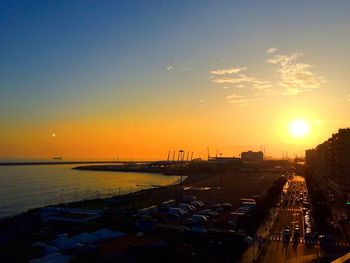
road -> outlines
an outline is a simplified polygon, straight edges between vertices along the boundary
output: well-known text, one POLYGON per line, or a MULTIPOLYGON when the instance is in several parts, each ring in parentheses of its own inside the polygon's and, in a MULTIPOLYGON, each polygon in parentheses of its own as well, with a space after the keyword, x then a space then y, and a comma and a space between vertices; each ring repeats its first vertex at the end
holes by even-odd
POLYGON ((270 236, 271 240, 279 241, 283 236, 283 232, 286 228, 290 230, 290 242, 292 242, 294 236, 297 236, 297 229, 299 229, 300 242, 303 242, 303 238, 305 233, 304 214, 303 209, 303 201, 308 202, 308 196, 307 189, 305 183, 304 178, 299 176, 293 176, 292 180, 289 181, 289 186, 286 193, 282 196, 280 206, 278 209, 277 217, 273 226, 270 236))
MULTIPOLYGON (((305 215, 309 214, 309 220, 312 220, 311 216, 307 189, 304 178, 300 176, 293 176, 288 182, 288 186, 282 195, 280 204, 277 210, 276 217, 265 244, 264 250, 258 262, 313 262, 323 256, 324 251, 320 248, 319 243, 315 240, 305 239, 305 233, 313 230, 311 228, 306 231, 307 225, 305 221, 305 215)), ((335 245, 338 250, 348 251, 350 245, 346 242, 337 242, 335 245)))

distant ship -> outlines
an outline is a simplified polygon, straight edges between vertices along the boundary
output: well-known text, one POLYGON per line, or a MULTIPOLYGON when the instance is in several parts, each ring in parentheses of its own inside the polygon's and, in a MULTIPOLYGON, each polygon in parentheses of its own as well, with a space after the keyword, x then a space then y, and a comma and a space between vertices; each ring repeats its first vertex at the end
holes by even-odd
POLYGON ((60 157, 53 157, 53 160, 62 160, 64 158, 60 157))

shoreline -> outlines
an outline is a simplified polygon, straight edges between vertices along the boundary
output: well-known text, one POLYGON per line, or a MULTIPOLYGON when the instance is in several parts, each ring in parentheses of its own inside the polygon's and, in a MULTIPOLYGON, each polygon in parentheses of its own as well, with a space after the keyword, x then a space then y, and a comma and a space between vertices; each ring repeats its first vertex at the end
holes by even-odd
MULTIPOLYGON (((67 207, 76 207, 83 204, 88 205, 93 203, 97 201, 106 201, 109 199, 115 199, 119 198, 124 199, 129 197, 130 199, 140 194, 142 194, 156 190, 180 186, 181 180, 182 179, 178 179, 178 180, 168 185, 160 186, 155 186, 145 189, 135 190, 137 191, 122 194, 120 195, 112 195, 108 197, 95 198, 87 199, 83 199, 75 201, 66 202, 43 206, 34 207, 27 210, 19 213, 12 216, 5 216, 0 218, 0 227, 4 222, 14 220, 17 218, 22 217, 34 213, 43 208, 60 206, 67 207)), ((189 176, 184 176, 182 183, 189 179, 189 176)), ((179 175, 163 175, 166 176, 181 176, 179 175)), ((126 202, 130 202, 133 200, 129 200, 126 202)), ((142 173, 144 172, 139 172, 142 173)))
POLYGON ((72 169, 76 170, 91 171, 96 171, 117 172, 126 172, 147 173, 154 173, 166 175, 179 175, 177 176, 185 175, 189 173, 186 169, 182 168, 174 169, 170 169, 166 167, 151 167, 144 165, 142 165, 136 166, 134 162, 134 164, 129 163, 131 164, 107 165, 103 165, 99 164, 95 165, 86 165, 74 167, 72 169))
POLYGON ((140 161, 124 161, 126 162, 120 161, 33 161, 24 162, 26 161, 21 161, 19 162, 0 162, 0 166, 14 166, 33 165, 60 165, 79 164, 127 164, 125 163, 131 164, 142 163, 146 163, 147 161, 144 162, 140 161))

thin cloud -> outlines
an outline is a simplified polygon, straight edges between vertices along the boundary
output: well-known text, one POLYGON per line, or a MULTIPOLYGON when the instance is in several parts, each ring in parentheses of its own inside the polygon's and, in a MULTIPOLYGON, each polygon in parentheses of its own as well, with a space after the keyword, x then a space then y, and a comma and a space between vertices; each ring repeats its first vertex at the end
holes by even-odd
POLYGON ((243 82, 251 82, 255 81, 255 78, 251 77, 246 76, 248 75, 243 74, 239 74, 239 75, 231 77, 225 77, 215 78, 211 80, 212 82, 217 83, 228 83, 235 84, 243 82))
POLYGON ((277 51, 277 49, 273 47, 272 47, 268 49, 267 48, 267 53, 271 54, 277 51))
POLYGON ((321 85, 327 81, 323 77, 316 74, 311 71, 314 66, 310 64, 302 63, 297 61, 304 55, 300 52, 297 52, 290 55, 282 55, 278 54, 273 57, 266 60, 267 63, 271 64, 276 65, 276 71, 279 75, 280 79, 278 85, 286 89, 282 94, 287 95, 297 95, 307 90, 315 89, 320 88, 321 85))
POLYGON ((175 67, 171 65, 167 65, 169 66, 166 66, 166 70, 171 71, 169 70, 174 70, 175 68, 175 67))
POLYGON ((235 98, 227 101, 230 103, 235 104, 237 104, 239 106, 244 107, 248 105, 249 103, 258 102, 256 101, 261 101, 261 99, 259 98, 235 98))
MULTIPOLYGON (((216 72, 216 77, 210 79, 212 83, 225 84, 235 84, 236 88, 240 88, 251 87, 249 88, 263 91, 267 90, 270 92, 263 92, 259 94, 265 95, 272 95, 276 93, 273 92, 273 85, 268 81, 259 79, 255 77, 250 76, 240 73, 239 75, 239 70, 236 70, 237 73, 233 73, 233 70, 229 70, 221 70, 216 72), (230 75, 226 75, 228 71, 230 75)), ((236 94, 232 94, 225 97, 229 103, 235 104, 239 106, 246 106, 253 102, 259 101, 262 99, 257 98, 257 94, 251 95, 256 98, 245 98, 245 96, 236 94)), ((246 67, 239 69, 246 69, 246 67)), ((213 74, 213 71, 209 72, 213 74)))
POLYGON ((231 67, 232 68, 219 69, 215 70, 211 70, 210 73, 216 75, 234 74, 236 74, 247 69, 247 67, 243 67, 239 68, 231 67))
POLYGON ((224 76, 219 78, 215 78, 211 79, 212 82, 221 84, 222 83, 238 84, 237 87, 241 88, 245 87, 245 85, 240 83, 242 83, 251 84, 253 88, 260 89, 268 88, 272 88, 274 86, 268 81, 260 80, 254 77, 251 77, 244 74, 240 74, 230 77, 228 77, 224 76))
MULTIPOLYGON (((247 88, 247 92, 246 97, 241 95, 233 94, 226 96, 228 102, 242 106, 246 106, 250 103, 258 101, 269 96, 284 95, 295 96, 307 91, 320 88, 322 84, 326 82, 325 78, 315 73, 313 69, 313 65, 301 62, 300 61, 304 54, 300 52, 295 52, 291 54, 279 54, 277 48, 271 47, 265 51, 272 56, 266 60, 267 63, 273 65, 278 78, 275 80, 257 78, 249 73, 244 72, 244 74, 240 71, 247 70, 247 67, 234 67, 214 70, 210 71, 210 81, 214 83, 226 85, 222 89, 228 89, 229 84, 233 84, 233 88, 247 88)), ((345 99, 350 102, 350 94, 345 99)))
POLYGON ((227 96, 226 95, 226 99, 230 100, 236 98, 242 98, 245 96, 236 94, 232 94, 227 96))

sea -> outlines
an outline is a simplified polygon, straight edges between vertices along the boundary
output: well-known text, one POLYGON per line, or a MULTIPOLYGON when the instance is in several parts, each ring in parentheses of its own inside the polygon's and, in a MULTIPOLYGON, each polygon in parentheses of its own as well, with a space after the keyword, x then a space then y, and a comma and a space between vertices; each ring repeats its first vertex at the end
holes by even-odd
POLYGON ((72 169, 75 165, 59 164, 61 165, 32 165, 0 166, 0 220, 26 211, 29 209, 49 205, 67 202, 106 197, 125 194, 159 186, 164 186, 174 184, 179 182, 180 176, 167 176, 159 174, 149 173, 121 172, 95 171, 76 170, 72 169))

